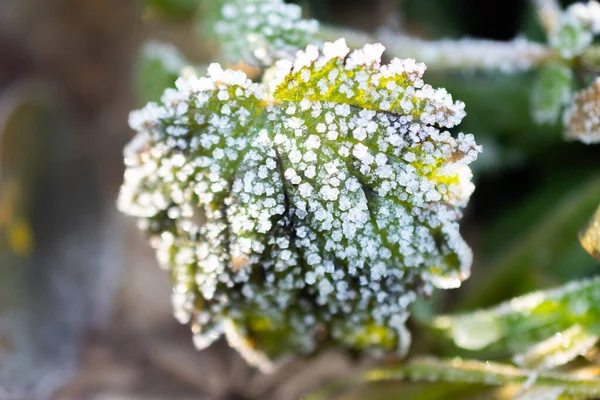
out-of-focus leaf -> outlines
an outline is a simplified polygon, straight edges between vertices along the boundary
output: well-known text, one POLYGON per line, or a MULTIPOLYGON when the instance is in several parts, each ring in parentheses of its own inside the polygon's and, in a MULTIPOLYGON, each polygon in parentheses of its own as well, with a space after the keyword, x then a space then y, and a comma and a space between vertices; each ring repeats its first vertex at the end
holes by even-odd
POLYGON ((552 366, 565 363, 590 348, 589 344, 597 334, 600 323, 600 309, 596 306, 600 301, 600 277, 579 282, 572 282, 562 287, 551 290, 535 292, 506 302, 492 308, 465 313, 438 317, 431 324, 436 331, 453 342, 458 347, 472 351, 497 352, 504 354, 513 354, 528 351, 528 356, 524 355, 517 357, 525 364, 534 363, 542 366, 546 363, 552 366), (548 340, 558 332, 563 332, 558 344, 548 340), (560 345, 563 349, 556 349, 560 345))
POLYGON ((223 60, 227 63, 236 65, 240 63, 260 67, 269 67, 277 60, 283 58, 293 58, 296 52, 309 44, 314 44, 315 40, 313 36, 320 26, 316 20, 302 18, 302 10, 297 4, 287 4, 282 0, 203 0, 203 33, 216 39, 223 60))
MULTIPOLYGON (((522 369, 509 364, 486 362, 456 358, 449 360, 428 357, 416 359, 402 366, 374 369, 352 379, 352 384, 357 384, 405 381, 415 381, 451 383, 462 383, 470 385, 477 391, 481 391, 480 385, 500 387, 507 390, 483 398, 506 399, 517 398, 523 399, 573 400, 594 398, 600 396, 600 381, 593 376, 572 373, 540 372, 522 369)), ((307 396, 303 400, 317 400, 332 399, 334 395, 343 389, 344 383, 339 383, 315 394, 307 396)), ((432 397, 419 396, 418 392, 414 396, 404 397, 405 392, 402 386, 396 393, 396 397, 391 396, 386 398, 393 399, 397 398, 408 399, 438 399, 456 398, 449 395, 453 392, 447 392, 445 397, 441 396, 437 397, 435 390, 432 397)), ((460 394, 468 394, 463 387, 460 394)), ((436 384, 429 387, 436 388, 436 384)))
POLYGON ((600 142, 600 78, 598 78, 589 88, 582 90, 575 95, 571 107, 565 111, 564 117, 565 131, 566 139, 579 140, 584 143, 588 144, 600 142))
POLYGON ((326 397, 324 392, 322 397, 309 397, 304 400, 318 400, 322 399, 333 400, 396 400, 400 399, 405 400, 446 400, 450 399, 473 400, 478 400, 482 399, 491 400, 501 400, 496 394, 497 388, 492 388, 483 384, 477 384, 461 382, 385 382, 375 382, 365 386, 363 382, 350 382, 344 387, 336 386, 329 397, 326 397))
POLYGON ((558 18, 558 20, 549 35, 549 41, 551 46, 558 50, 564 58, 570 59, 582 54, 600 32, 600 23, 598 23, 600 11, 600 4, 596 1, 581 2, 570 5, 558 18))
POLYGON ((402 379, 436 382, 436 381, 482 383, 487 385, 498 386, 513 384, 522 384, 534 388, 540 386, 548 388, 559 388, 563 391, 559 396, 553 398, 562 399, 587 398, 600 396, 600 381, 591 377, 581 377, 566 373, 546 372, 535 372, 518 368, 508 364, 493 363, 488 361, 484 362, 473 360, 465 360, 458 358, 451 360, 443 360, 432 358, 422 358, 413 361, 404 366, 397 368, 388 368, 370 371, 366 376, 367 381, 376 381, 402 379))
POLYGON ((595 345, 598 341, 599 337, 596 333, 596 329, 585 329, 579 325, 575 325, 570 328, 562 332, 558 332, 549 338, 533 346, 525 352, 514 356, 513 359, 516 364, 526 368, 547 370, 567 363, 580 355, 588 353, 595 345))
POLYGON ((543 386, 536 386, 532 388, 519 393, 514 396, 512 400, 577 400, 589 398, 590 397, 586 395, 572 394, 566 393, 565 389, 561 387, 543 386))
POLYGON ((588 225, 580 234, 580 240, 582 245, 585 250, 589 253, 596 259, 600 261, 600 207, 595 213, 588 225))
POLYGON ((581 54, 586 47, 591 44, 593 37, 591 33, 578 21, 571 21, 563 25, 550 39, 551 45, 559 50, 562 56, 570 59, 577 55, 581 54))
POLYGON ((577 244, 577 235, 580 228, 597 206, 598 199, 600 195, 600 175, 593 175, 577 188, 562 198, 557 207, 522 235, 517 236, 512 247, 506 246, 505 252, 501 254, 497 260, 491 264, 482 277, 473 276, 474 281, 467 296, 457 305, 461 309, 470 309, 491 305, 533 289, 529 277, 533 274, 542 272, 549 265, 545 260, 559 260, 566 250, 577 244))
POLYGON ((170 44, 153 41, 148 41, 142 48, 138 65, 138 95, 140 103, 144 104, 151 101, 158 101, 166 88, 173 87, 183 68, 188 64, 183 56, 176 47, 170 44))
POLYGON ((567 65, 560 63, 551 63, 541 68, 531 91, 531 100, 530 105, 533 120, 539 124, 552 124, 556 123, 561 113, 564 104, 570 99, 573 85, 573 72, 567 65))

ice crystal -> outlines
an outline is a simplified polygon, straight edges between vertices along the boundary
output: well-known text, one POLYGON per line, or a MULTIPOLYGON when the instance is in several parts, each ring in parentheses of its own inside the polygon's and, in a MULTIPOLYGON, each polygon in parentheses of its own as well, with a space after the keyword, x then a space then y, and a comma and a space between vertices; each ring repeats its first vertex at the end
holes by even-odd
POLYGON ((282 58, 292 58, 296 51, 314 41, 313 36, 318 29, 318 21, 310 19, 303 19, 301 9, 297 4, 286 4, 281 0, 208 0, 217 10, 216 22, 212 25, 212 29, 219 39, 223 57, 229 62, 236 63, 240 61, 259 66, 271 66, 275 60, 282 58))
POLYGON ((564 120, 566 130, 565 134, 568 139, 580 140, 584 143, 588 144, 600 142, 600 78, 597 78, 590 88, 582 90, 575 95, 571 106, 565 111, 564 120))
POLYGON ((222 334, 252 362, 266 368, 269 361, 288 353, 311 353, 327 343, 351 349, 405 353, 411 337, 405 327, 410 302, 436 288, 456 287, 468 276, 473 255, 459 233, 459 219, 473 189, 468 165, 480 151, 472 136, 460 133, 455 137, 440 128, 456 126, 465 115, 463 102, 454 102, 445 89, 435 89, 421 80, 426 66, 411 59, 393 59, 389 65, 380 65, 381 44, 369 45, 350 53, 343 39, 323 46, 322 50, 310 45, 294 59, 278 62, 274 80, 264 87, 248 80, 244 74, 212 64, 206 77, 185 77, 163 95, 161 106, 153 103, 131 114, 130 123, 137 134, 125 151, 126 173, 118 204, 123 212, 138 217, 140 228, 147 232, 161 262, 172 272, 174 313, 181 322, 191 321, 197 347, 205 347, 222 334))

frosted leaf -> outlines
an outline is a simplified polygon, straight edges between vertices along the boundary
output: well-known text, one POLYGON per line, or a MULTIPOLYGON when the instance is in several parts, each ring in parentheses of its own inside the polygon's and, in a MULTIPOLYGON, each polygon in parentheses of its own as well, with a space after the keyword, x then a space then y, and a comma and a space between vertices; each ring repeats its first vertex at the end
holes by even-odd
POLYGON ((600 3, 594 0, 586 2, 581 2, 570 5, 560 17, 559 22, 550 34, 550 45, 559 50, 563 57, 570 59, 579 55, 591 44, 595 36, 600 33, 600 3))
POLYGON ((453 135, 439 128, 456 126, 464 116, 463 103, 453 101, 445 90, 431 88, 422 81, 425 66, 412 60, 394 60, 388 65, 380 66, 381 45, 370 45, 349 55, 344 40, 324 45, 323 54, 313 45, 298 53, 296 61, 279 63, 276 81, 267 92, 240 73, 211 64, 207 77, 186 76, 163 95, 162 105, 151 104, 131 114, 131 126, 138 132, 125 154, 127 170, 119 201, 119 209, 138 218, 161 262, 171 270, 174 286, 173 304, 179 321, 191 323, 198 344, 207 345, 222 333, 250 361, 266 368, 285 353, 310 353, 328 344, 380 354, 395 352, 405 355, 411 338, 405 326, 409 305, 420 296, 428 296, 434 287, 456 287, 468 276, 473 255, 459 233, 458 221, 473 189, 469 165, 481 150, 471 135, 453 135), (387 101, 389 106, 382 110, 380 103, 387 101))
POLYGON ((600 313, 596 305, 600 300, 600 278, 584 281, 570 283, 560 288, 546 291, 535 292, 525 296, 516 298, 491 308, 473 312, 439 317, 434 320, 432 325, 459 346, 471 350, 483 350, 509 352, 517 355, 515 359, 520 364, 549 368, 569 361, 576 356, 584 353, 597 342, 596 326, 600 321, 600 313))
POLYGON ((571 101, 573 81, 573 73, 570 67, 557 63, 553 63, 540 68, 539 74, 531 92, 530 105, 533 118, 536 123, 541 124, 553 124, 558 121, 564 105, 571 101))
POLYGON ((580 91, 574 96, 571 106, 566 110, 564 114, 565 134, 567 139, 578 140, 584 143, 589 144, 600 142, 600 78, 597 78, 594 82, 591 87, 580 91))
POLYGON ((513 359, 516 364, 526 368, 548 370, 565 364, 571 361, 577 357, 585 355, 593 349, 600 338, 586 329, 579 325, 574 326, 562 332, 557 332, 549 338, 541 342, 534 345, 523 353, 515 355, 513 359))
MULTIPOLYGON (((465 115, 464 105, 461 101, 454 102, 445 89, 435 89, 423 82, 422 78, 426 68, 425 64, 411 59, 394 59, 387 65, 379 65, 383 45, 370 45, 350 53, 344 41, 340 40, 329 45, 340 49, 335 51, 330 49, 317 58, 315 54, 299 51, 293 67, 286 63, 280 63, 275 80, 271 83, 276 99, 294 101, 301 96, 312 102, 327 102, 376 111, 387 112, 405 116, 405 121, 417 124, 451 127, 456 126, 465 115), (307 81, 304 76, 311 77, 307 81)), ((344 109, 335 108, 331 113, 340 117, 346 117, 344 109)), ((363 137, 362 129, 357 135, 363 137)), ((313 109, 313 113, 319 112, 313 109)))
POLYGON ((287 4, 282 0, 206 0, 207 7, 215 11, 210 26, 212 33, 217 37, 223 58, 228 62, 233 63, 243 62, 258 66, 271 66, 275 60, 282 58, 293 58, 294 53, 299 49, 314 41, 313 35, 318 31, 318 24, 317 20, 302 19, 300 6, 293 4, 287 4))
POLYGON ((452 337, 455 343, 460 347, 470 350, 479 350, 489 346, 502 338, 502 330, 493 314, 485 312, 474 313, 456 316, 451 325, 452 337))
MULTIPOLYGON (((500 398, 547 400, 588 399, 597 398, 600 393, 600 386, 594 374, 557 371, 536 371, 518 368, 512 365, 490 361, 484 361, 464 359, 457 357, 451 360, 438 359, 429 357, 413 359, 401 366, 376 369, 366 373, 365 381, 370 382, 395 381, 402 379, 430 382, 459 382, 467 384, 478 384, 490 386, 504 386, 507 390, 496 391, 492 394, 485 392, 484 398, 494 397, 494 394, 501 393, 500 398)), ((441 393, 445 393, 446 386, 442 386, 441 393)))

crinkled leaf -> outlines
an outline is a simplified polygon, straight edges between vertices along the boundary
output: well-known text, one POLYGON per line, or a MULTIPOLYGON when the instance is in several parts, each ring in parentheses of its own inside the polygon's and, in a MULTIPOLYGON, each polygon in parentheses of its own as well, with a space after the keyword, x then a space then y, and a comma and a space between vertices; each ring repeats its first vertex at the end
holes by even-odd
POLYGON ((525 364, 531 363, 552 366, 568 362, 574 357, 587 351, 597 335, 600 321, 600 312, 597 307, 600 296, 600 278, 577 282, 573 282, 556 289, 537 292, 511 300, 498 306, 478 311, 439 317, 433 320, 432 326, 458 346, 473 351, 498 351, 511 354, 528 352, 518 357, 525 364), (558 332, 564 332, 558 344, 551 339, 558 332))
POLYGON ((207 78, 185 77, 163 96, 162 105, 151 104, 131 116, 131 126, 139 133, 125 151, 127 168, 119 204, 122 211, 140 218, 140 226, 148 233, 161 261, 171 269, 175 283, 174 302, 176 315, 183 321, 192 320, 196 344, 204 348, 222 333, 253 362, 261 364, 286 352, 310 353, 326 342, 359 350, 406 352, 410 337, 404 325, 408 315, 407 306, 419 295, 429 293, 433 287, 455 287, 469 275, 472 253, 459 234, 458 222, 473 188, 468 166, 480 150, 470 135, 459 134, 456 139, 437 126, 455 126, 464 115, 463 104, 452 100, 446 92, 422 83, 425 66, 410 60, 395 60, 386 66, 379 66, 380 46, 368 46, 349 55, 344 41, 326 44, 322 55, 311 45, 293 62, 279 62, 275 82, 265 94, 262 87, 248 80, 244 74, 211 66, 207 78), (311 74, 313 84, 302 78, 311 74))
POLYGON ((580 234, 580 240, 582 245, 584 249, 596 259, 600 261, 600 207, 595 213, 588 225, 580 234))
POLYGON ((271 65, 280 58, 292 58, 298 50, 315 41, 313 35, 318 31, 318 21, 310 19, 303 19, 301 8, 294 4, 287 4, 282 0, 204 0, 204 18, 205 26, 209 35, 216 38, 223 60, 229 63, 236 64, 240 62, 262 67, 271 65))
POLYGON ((557 122, 564 106, 571 97, 573 82, 573 72, 568 66, 558 63, 555 63, 544 66, 538 73, 539 74, 531 92, 531 103, 530 105, 533 119, 539 124, 553 124, 557 122))

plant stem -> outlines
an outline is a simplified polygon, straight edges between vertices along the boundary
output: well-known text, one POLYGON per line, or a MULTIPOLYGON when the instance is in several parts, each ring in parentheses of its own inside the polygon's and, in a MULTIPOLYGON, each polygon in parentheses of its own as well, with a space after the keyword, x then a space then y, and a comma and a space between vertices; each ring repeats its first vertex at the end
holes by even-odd
POLYGON ((371 34, 359 31, 326 25, 322 25, 318 34, 320 39, 326 41, 332 41, 344 36, 350 48, 359 48, 368 43, 377 42, 384 44, 390 57, 411 58, 427 63, 429 69, 450 70, 491 70, 503 72, 518 72, 534 68, 539 65, 558 58, 554 50, 544 45, 519 38, 507 42, 476 39, 470 39, 429 41, 415 38, 387 31, 371 34))

